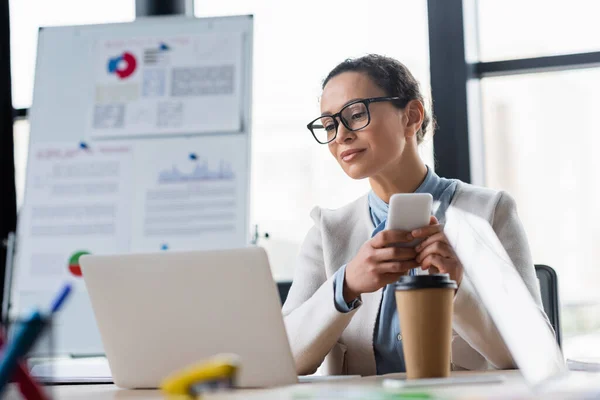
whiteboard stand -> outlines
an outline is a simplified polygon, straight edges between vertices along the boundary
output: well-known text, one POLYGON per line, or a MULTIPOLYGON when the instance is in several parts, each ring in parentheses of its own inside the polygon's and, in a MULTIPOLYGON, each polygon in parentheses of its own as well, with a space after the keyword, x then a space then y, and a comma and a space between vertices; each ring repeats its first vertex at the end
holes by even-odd
POLYGON ((261 238, 268 239, 269 239, 270 235, 268 232, 260 233, 257 223, 254 226, 254 232, 251 239, 251 244, 255 246, 259 243, 258 242, 261 238))
POLYGON ((14 257, 16 246, 16 235, 14 232, 10 232, 3 244, 6 249, 5 272, 5 276, 3 292, 2 315, 2 324, 7 332, 8 330, 10 317, 12 282, 14 263, 14 257))

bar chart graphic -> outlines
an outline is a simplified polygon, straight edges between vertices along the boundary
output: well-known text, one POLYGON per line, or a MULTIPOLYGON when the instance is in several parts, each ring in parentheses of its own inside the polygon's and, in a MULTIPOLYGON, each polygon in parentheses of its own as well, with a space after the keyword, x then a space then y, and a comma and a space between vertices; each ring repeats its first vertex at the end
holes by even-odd
POLYGON ((219 161, 216 167, 211 168, 207 161, 200 160, 195 163, 195 167, 189 172, 182 171, 181 169, 174 165, 170 169, 166 169, 159 172, 158 181, 159 184, 187 183, 196 182, 234 181, 235 177, 235 174, 230 163, 223 160, 219 161))

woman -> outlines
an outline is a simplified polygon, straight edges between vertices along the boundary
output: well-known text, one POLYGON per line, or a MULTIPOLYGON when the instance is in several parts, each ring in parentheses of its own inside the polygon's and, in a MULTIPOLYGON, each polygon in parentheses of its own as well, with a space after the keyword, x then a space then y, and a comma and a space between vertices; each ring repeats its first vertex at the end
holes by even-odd
POLYGON ((300 252, 292 286, 283 310, 286 327, 299 374, 312 374, 322 365, 322 373, 372 375, 404 371, 402 339, 395 303, 393 283, 401 276, 416 268, 449 274, 459 285, 454 302, 454 327, 452 347, 452 369, 514 368, 514 363, 498 332, 463 272, 463 267, 444 233, 443 226, 453 222, 445 218, 448 207, 459 207, 486 219, 490 223, 538 306, 542 310, 540 293, 526 237, 517 215, 514 200, 507 194, 439 177, 419 158, 418 149, 431 122, 418 83, 405 66, 393 59, 376 55, 368 56, 344 61, 331 71, 323 83, 321 115, 309 124, 308 128, 319 143, 325 144, 348 176, 354 179, 368 178, 372 190, 365 196, 337 210, 315 208, 311 214, 315 224, 306 237, 300 252), (412 232, 384 231, 389 199, 393 193, 429 192, 434 197, 434 215, 429 226, 412 232), (414 249, 393 246, 397 243, 411 241, 415 237, 425 240, 414 249))

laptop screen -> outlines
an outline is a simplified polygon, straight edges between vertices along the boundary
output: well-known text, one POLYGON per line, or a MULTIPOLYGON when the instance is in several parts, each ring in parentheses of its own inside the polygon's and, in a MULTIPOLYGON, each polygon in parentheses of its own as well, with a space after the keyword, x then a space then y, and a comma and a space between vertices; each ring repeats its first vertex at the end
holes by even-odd
POLYGON ((450 206, 446 219, 454 223, 446 225, 445 232, 463 265, 465 273, 494 322, 512 356, 524 377, 530 385, 534 386, 548 379, 567 373, 564 358, 545 319, 520 275, 519 275, 489 222, 464 210, 450 206))

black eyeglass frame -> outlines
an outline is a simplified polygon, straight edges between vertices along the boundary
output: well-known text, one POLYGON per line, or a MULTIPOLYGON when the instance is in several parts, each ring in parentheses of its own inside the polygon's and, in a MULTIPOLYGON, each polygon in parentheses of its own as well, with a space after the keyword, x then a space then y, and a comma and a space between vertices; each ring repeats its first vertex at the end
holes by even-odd
POLYGON ((369 104, 374 103, 387 101, 402 100, 402 97, 374 97, 376 98, 359 99, 346 104, 338 113, 331 115, 323 115, 316 118, 306 125, 307 127, 317 142, 321 144, 327 144, 333 141, 337 138, 339 123, 338 118, 347 130, 352 131, 358 131, 365 128, 370 124, 371 118, 369 104), (349 107, 359 103, 363 103, 367 111, 367 123, 363 126, 361 128, 355 129, 350 128, 341 115, 344 110, 349 107), (336 131, 332 139, 325 142, 320 141, 313 130, 313 124, 324 117, 328 117, 333 119, 336 131))

